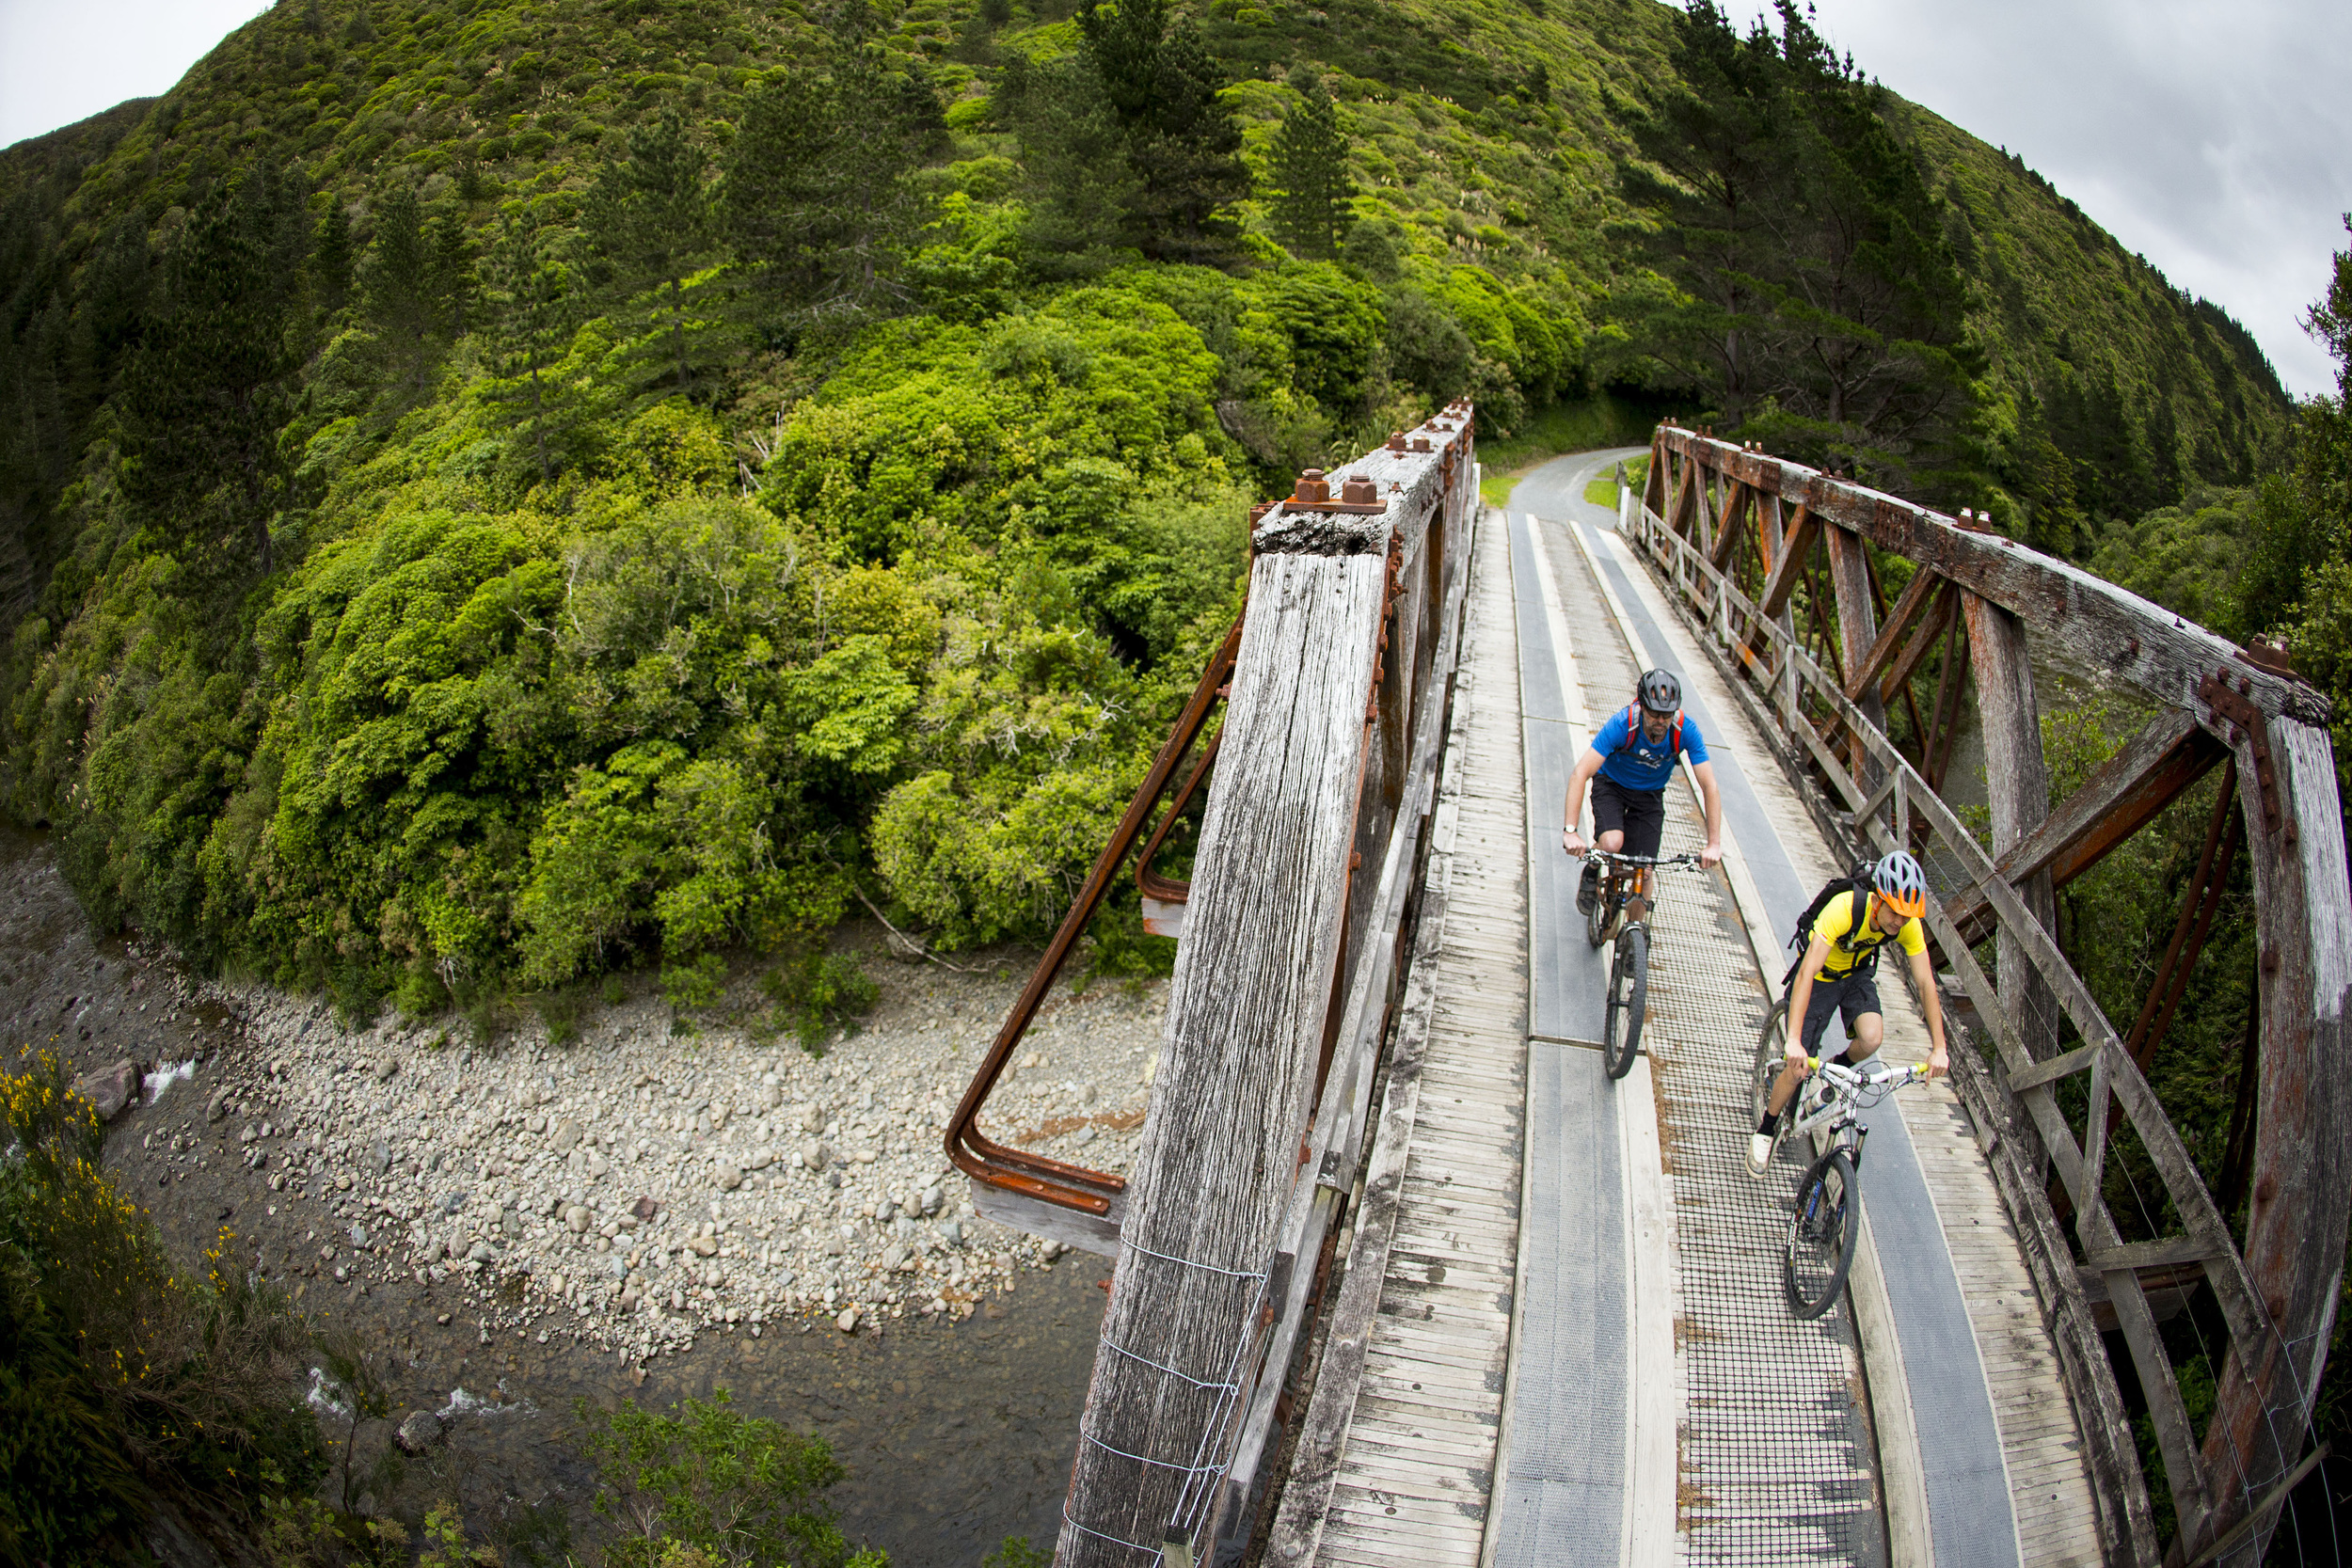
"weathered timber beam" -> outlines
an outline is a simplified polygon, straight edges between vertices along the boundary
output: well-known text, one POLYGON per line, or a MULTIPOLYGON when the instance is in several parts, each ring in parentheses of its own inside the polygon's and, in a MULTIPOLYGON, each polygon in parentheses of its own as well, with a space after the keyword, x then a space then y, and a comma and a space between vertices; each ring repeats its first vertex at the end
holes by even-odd
MULTIPOLYGON (((2002 853, 1996 863, 2002 875, 2013 885, 2047 870, 2054 889, 2083 873, 2146 824, 2224 757, 2227 752, 2186 713, 2168 708, 2090 773, 2081 787, 2054 809, 2042 823, 2002 853)), ((1981 890, 1970 888, 1947 900, 1947 911, 1966 940, 1974 943, 1991 933, 1992 909, 1981 890)))
MULTIPOLYGON (((1985 769, 1994 854, 2004 856, 2042 825, 2048 814, 2048 784, 2031 666, 2023 622, 1997 604, 1972 594, 1963 596, 1963 605, 1972 654, 1985 755, 1998 761, 1985 769)), ((2010 1008, 2031 1056, 2040 1060, 2055 1053, 2062 1021, 2048 981, 2026 962, 2013 933, 2003 925, 1995 940, 2005 1004, 2010 1008)), ((2056 931, 2056 904, 2047 871, 2016 879, 2017 895, 2044 931, 2056 931)))
MULTIPOLYGON (((1893 660, 1915 620, 1937 601, 1937 591, 1944 581, 1929 570, 1916 571, 1880 628, 1876 638, 1859 663, 1849 672, 1848 698, 1858 698, 1866 685, 1879 677, 1893 660)), ((1902 683, 1899 680, 1890 682, 1882 692, 1883 699, 1902 683)))
POLYGON ((2098 1055, 2096 1046, 2084 1046, 2006 1074, 2008 1086, 2012 1094, 2023 1095, 2027 1089, 2045 1085, 2091 1069, 2098 1055))
MULTIPOLYGON (((1838 630, 1838 666, 1850 694, 1868 722, 1883 731, 1885 727, 1883 700, 1867 680, 1856 679, 1858 664, 1877 641, 1877 614, 1870 585, 1866 546, 1860 538, 1844 531, 1831 530, 1826 538, 1838 630)), ((1853 771, 1867 783, 1875 783, 1878 771, 1866 756, 1858 739, 1852 743, 1853 771)))
POLYGON ((2217 1256, 2211 1243, 2188 1238, 2176 1238, 2123 1244, 2086 1255, 2082 1267, 2094 1273, 2106 1274, 2122 1270, 2141 1270, 2185 1264, 2201 1264, 2217 1256))
POLYGON ((1713 537, 1706 546, 1708 560, 1720 570, 1726 566, 1742 535, 1742 515, 1753 508, 1755 493, 1750 487, 1735 481, 1725 500, 1713 537))
MULTIPOLYGON (((1947 583, 1934 598, 1934 605, 1885 673, 1881 683, 1882 699, 1891 701, 1896 691, 1906 691, 1908 684, 1959 612, 1959 590, 1947 583)), ((1932 722, 1919 726, 1923 747, 1932 729, 1932 722)), ((1915 705, 1912 712, 1916 722, 1918 717, 1915 705)))
POLYGON ((2250 665, 2225 640, 2086 571, 1999 536, 1969 532, 1942 514, 1799 465, 1668 425, 1657 434, 1661 447, 1774 495, 1802 501, 1831 522, 1957 582, 2057 640, 2075 657, 2174 706, 2190 706, 2202 678, 2219 670, 2250 679, 2249 698, 2268 715, 2286 714, 2316 726, 2327 724, 2330 705, 2315 689, 2250 665))
MULTIPOLYGON (((2237 751, 2238 779, 2259 925, 2258 974, 2261 1041, 2256 1147, 2243 1265, 2267 1322, 2261 1338, 2233 1334, 2203 1448, 2217 1480, 2213 1529, 2225 1533, 2245 1516, 2247 1494, 2270 1487, 2298 1457, 2325 1366, 2352 1193, 2352 1076, 2345 1073, 2344 1007, 2352 987, 2352 888, 2347 882, 2343 811, 2328 732, 2289 718, 2269 720, 2268 748, 2282 821, 2275 828, 2264 817, 2251 736, 2237 751)), ((2258 1562, 2267 1531, 2259 1529, 2222 1560, 2234 1564, 2258 1562)))
MULTIPOLYGON (((1778 543, 1757 607, 1764 623, 1777 620, 1786 610, 1796 587, 1804 578, 1816 539, 1820 537, 1823 523, 1809 508, 1801 504, 1778 543)), ((1749 628, 1745 645, 1751 649, 1760 648, 1767 635, 1759 624, 1749 628)))
POLYGON ((1227 1376, 1262 1298, 1309 1110, 1337 964, 1366 747, 1364 720, 1385 594, 1384 556, 1261 554, 1252 567, 1251 610, 1236 665, 1218 770, 1211 785, 1166 1022, 1167 1043, 1128 1189, 1128 1210, 1101 1337, 1132 1354, 1097 1355, 1086 1404, 1057 1561, 1093 1568, 1126 1568, 1130 1553, 1103 1540, 1159 1541, 1184 1479, 1222 1406, 1214 1389, 1169 1377, 1163 1366, 1207 1385, 1227 1376))

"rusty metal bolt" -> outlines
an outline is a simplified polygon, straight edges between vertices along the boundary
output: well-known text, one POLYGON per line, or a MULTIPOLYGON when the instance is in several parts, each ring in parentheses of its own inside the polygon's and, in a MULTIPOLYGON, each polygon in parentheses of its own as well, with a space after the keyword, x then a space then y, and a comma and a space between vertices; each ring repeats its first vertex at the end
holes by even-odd
POLYGON ((1375 504, 1378 499, 1377 484, 1368 477, 1351 474, 1343 477, 1340 499, 1346 504, 1375 504))
POLYGON ((1404 452, 1406 449, 1406 438, 1403 431, 1391 432, 1386 443, 1387 450, 1393 452, 1404 452))
POLYGON ((1390 487, 1391 494, 1400 494, 1402 490, 1401 481, 1391 480, 1390 487))
POLYGON ((1313 505, 1327 502, 1331 499, 1329 485, 1322 468, 1307 468, 1301 472, 1291 501, 1304 505, 1313 505))
POLYGON ((1417 435, 1411 440, 1409 449, 1412 452, 1424 454, 1430 452, 1433 449, 1431 442, 1426 436, 1417 435))

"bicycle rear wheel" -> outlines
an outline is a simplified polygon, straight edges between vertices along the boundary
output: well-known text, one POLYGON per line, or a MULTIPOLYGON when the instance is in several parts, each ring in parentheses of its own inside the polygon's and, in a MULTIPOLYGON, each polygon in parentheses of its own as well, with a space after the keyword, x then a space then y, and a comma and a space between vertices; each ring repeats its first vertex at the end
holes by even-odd
POLYGON ((1617 937, 1609 985, 1603 1033, 1604 1061, 1609 1077, 1613 1080, 1626 1076, 1637 1051, 1645 1010, 1647 943, 1646 928, 1629 925, 1617 937))
POLYGON ((1795 1207, 1784 1253, 1784 1285, 1791 1308, 1801 1321, 1820 1316, 1836 1297, 1850 1270, 1860 1229, 1860 1198, 1855 1172, 1843 1148, 1833 1148, 1814 1163, 1798 1184, 1795 1207))
POLYGON ((1759 1031, 1750 1083, 1749 1126, 1753 1128, 1764 1116, 1771 1091, 1786 1063, 1786 1022, 1788 1003, 1785 995, 1770 1010, 1759 1031))

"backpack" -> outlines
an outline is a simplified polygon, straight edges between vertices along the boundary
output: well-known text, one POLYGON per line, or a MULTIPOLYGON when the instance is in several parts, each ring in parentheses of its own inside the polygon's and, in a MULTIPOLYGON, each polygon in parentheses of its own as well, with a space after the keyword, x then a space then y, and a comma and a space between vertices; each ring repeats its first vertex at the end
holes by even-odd
MULTIPOLYGON (((1813 927, 1827 904, 1848 891, 1856 894, 1860 909, 1867 911, 1867 898, 1874 891, 1876 861, 1868 858, 1856 861, 1846 876, 1833 879, 1821 887, 1801 914, 1788 945, 1795 955, 1781 985, 1784 992, 1793 982, 1808 947, 1813 927)), ((1874 969, 1883 942, 1871 944, 1850 974, 1865 974, 1874 969)), ((1850 938, 1861 928, 1865 915, 1858 913, 1847 938, 1840 938, 1836 946, 1851 955, 1858 950, 1850 938)))
MULTIPOLYGON (((1625 711, 1626 737, 1615 750, 1620 752, 1631 750, 1637 738, 1642 733, 1638 702, 1629 705, 1625 711)), ((1683 713, 1677 709, 1670 732, 1671 756, 1679 758, 1683 750, 1683 713)))

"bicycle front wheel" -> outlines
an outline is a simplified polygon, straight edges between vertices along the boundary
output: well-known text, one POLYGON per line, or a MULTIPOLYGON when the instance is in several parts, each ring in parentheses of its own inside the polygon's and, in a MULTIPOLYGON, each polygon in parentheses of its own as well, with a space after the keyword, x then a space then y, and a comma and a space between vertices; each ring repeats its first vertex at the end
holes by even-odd
POLYGON ((1647 942, 1646 928, 1631 925, 1619 932, 1616 942, 1604 1019, 1603 1040, 1605 1065, 1610 1079, 1621 1079, 1629 1070, 1637 1051, 1645 1010, 1647 942))
POLYGON ((1800 1321, 1817 1318, 1834 1302, 1847 1276, 1858 1239, 1861 1215, 1857 1178, 1845 1149, 1833 1147, 1811 1165, 1800 1182, 1784 1257, 1784 1285, 1791 1307, 1800 1321))
POLYGON ((1749 1127, 1753 1128, 1765 1114, 1771 1092, 1786 1064, 1786 1022, 1788 1003, 1785 995, 1769 1011, 1759 1032, 1750 1082, 1749 1127))
POLYGON ((1586 913, 1586 932, 1589 945, 1597 949, 1607 939, 1607 928, 1613 914, 1613 894, 1614 885, 1612 879, 1604 875, 1599 880, 1591 908, 1586 913))

